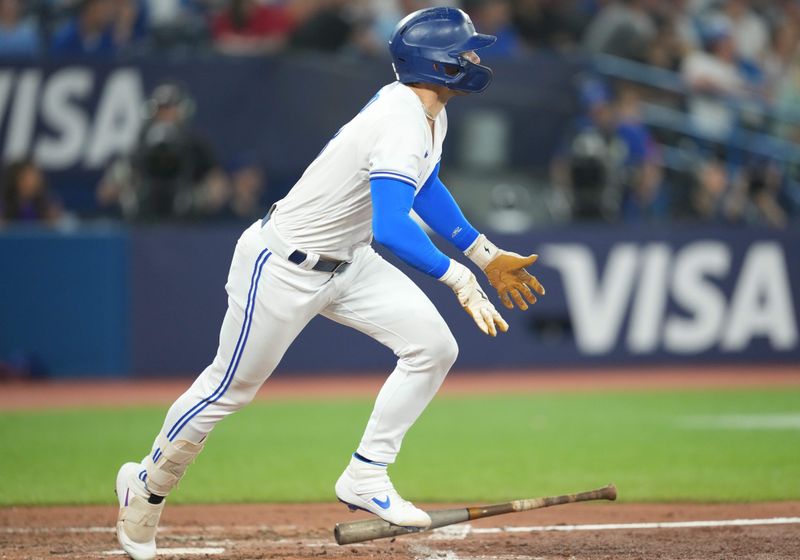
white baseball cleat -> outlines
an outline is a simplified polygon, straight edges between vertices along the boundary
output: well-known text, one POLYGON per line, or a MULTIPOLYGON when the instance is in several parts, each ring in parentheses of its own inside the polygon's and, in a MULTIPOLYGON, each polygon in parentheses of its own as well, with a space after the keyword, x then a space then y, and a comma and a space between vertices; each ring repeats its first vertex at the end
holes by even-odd
POLYGON ((150 560, 156 557, 156 548, 155 537, 161 513, 165 504, 165 500, 158 504, 152 504, 148 502, 149 493, 143 480, 146 475, 145 469, 141 464, 131 462, 123 465, 118 472, 115 490, 119 501, 120 507, 116 529, 118 540, 124 551, 134 560, 150 560))
POLYGON ((364 462, 354 457, 335 484, 336 497, 353 511, 360 509, 374 514, 388 522, 400 526, 406 527, 427 528, 432 523, 428 514, 402 498, 394 488, 388 476, 387 469, 385 465, 364 462))

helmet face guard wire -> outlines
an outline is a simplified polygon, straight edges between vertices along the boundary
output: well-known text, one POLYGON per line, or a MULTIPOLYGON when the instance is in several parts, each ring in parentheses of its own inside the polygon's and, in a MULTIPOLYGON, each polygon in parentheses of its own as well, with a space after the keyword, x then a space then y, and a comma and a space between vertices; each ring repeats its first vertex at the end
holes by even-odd
MULTIPOLYGON (((458 66, 452 66, 456 71, 448 87, 457 91, 472 93, 479 93, 487 89, 491 82, 493 77, 493 72, 488 66, 477 64, 469 60, 462 53, 454 56, 458 62, 458 66)), ((449 75, 447 71, 447 66, 445 66, 445 73, 449 75)))

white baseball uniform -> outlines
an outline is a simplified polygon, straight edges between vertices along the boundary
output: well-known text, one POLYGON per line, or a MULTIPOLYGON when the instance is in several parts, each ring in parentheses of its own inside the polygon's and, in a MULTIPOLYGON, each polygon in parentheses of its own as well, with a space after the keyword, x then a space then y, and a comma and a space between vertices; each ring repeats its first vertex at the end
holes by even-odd
MULTIPOLYGON (((170 407, 160 437, 200 443, 220 420, 250 402, 278 364, 287 348, 310 320, 318 314, 371 336, 391 349, 399 360, 380 392, 357 452, 375 461, 393 463, 406 432, 434 396, 457 355, 457 345, 444 320, 426 295, 402 272, 384 260, 370 246, 372 236, 370 178, 392 178, 420 189, 440 159, 447 123, 444 109, 436 117, 433 136, 418 95, 398 81, 381 89, 362 111, 337 132, 285 198, 279 201, 268 222, 257 221, 246 230, 237 243, 226 286, 229 300, 216 357, 182 396, 170 407), (319 258, 352 261, 348 268, 334 274, 312 270, 319 258), (297 249, 308 255, 299 265, 287 259, 297 249)), ((155 446, 151 457, 157 458, 161 450, 155 446)))

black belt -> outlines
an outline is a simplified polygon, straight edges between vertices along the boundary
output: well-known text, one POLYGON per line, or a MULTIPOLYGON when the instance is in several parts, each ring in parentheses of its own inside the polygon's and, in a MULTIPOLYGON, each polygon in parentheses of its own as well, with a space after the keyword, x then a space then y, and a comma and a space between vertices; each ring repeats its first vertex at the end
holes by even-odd
MULTIPOLYGON (((342 261, 331 259, 327 259, 320 257, 316 264, 311 269, 317 271, 331 273, 336 273, 343 272, 351 263, 347 261, 342 261)), ((306 253, 300 250, 295 250, 288 256, 288 260, 298 265, 304 263, 308 257, 306 253)), ((262 220, 262 227, 265 226, 275 208, 274 204, 267 214, 262 220)))
MULTIPOLYGON (((312 268, 312 270, 330 273, 334 273, 343 272, 351 263, 347 261, 342 261, 330 259, 327 259, 320 257, 316 264, 312 268)), ((288 260, 300 266, 307 258, 307 254, 300 250, 295 250, 288 256, 288 260)))

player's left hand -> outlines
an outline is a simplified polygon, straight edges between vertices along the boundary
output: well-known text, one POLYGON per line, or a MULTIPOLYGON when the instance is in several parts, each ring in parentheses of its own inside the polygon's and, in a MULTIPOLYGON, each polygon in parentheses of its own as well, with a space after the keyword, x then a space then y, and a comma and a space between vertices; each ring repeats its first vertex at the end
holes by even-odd
POLYGON ((496 289, 503 304, 506 308, 512 309, 515 302, 519 309, 524 310, 528 309, 528 303, 535 304, 537 299, 533 292, 544 295, 546 290, 537 279, 524 269, 537 261, 539 255, 533 254, 527 257, 515 253, 500 250, 498 255, 486 265, 484 271, 491 285, 496 289))
POLYGON ((451 259, 449 268, 439 280, 450 287, 454 292, 463 308, 472 318, 480 330, 490 336, 495 337, 498 332, 504 332, 508 331, 508 325, 480 287, 474 274, 465 266, 451 259))

